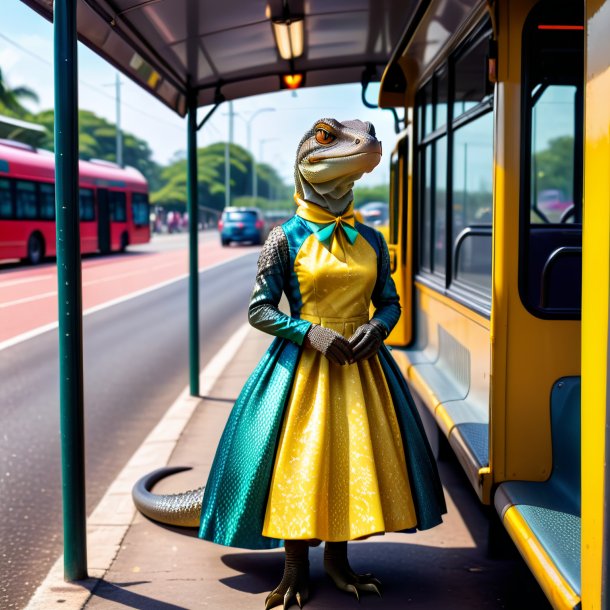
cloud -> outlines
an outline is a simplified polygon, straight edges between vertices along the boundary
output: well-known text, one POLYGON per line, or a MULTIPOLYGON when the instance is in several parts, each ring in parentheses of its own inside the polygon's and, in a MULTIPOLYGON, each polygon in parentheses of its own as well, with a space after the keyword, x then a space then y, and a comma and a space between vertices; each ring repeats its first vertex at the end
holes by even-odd
POLYGON ((6 48, 0 49, 0 66, 2 67, 3 73, 8 74, 15 65, 19 62, 20 58, 20 52, 13 48, 9 47, 4 47, 6 48))

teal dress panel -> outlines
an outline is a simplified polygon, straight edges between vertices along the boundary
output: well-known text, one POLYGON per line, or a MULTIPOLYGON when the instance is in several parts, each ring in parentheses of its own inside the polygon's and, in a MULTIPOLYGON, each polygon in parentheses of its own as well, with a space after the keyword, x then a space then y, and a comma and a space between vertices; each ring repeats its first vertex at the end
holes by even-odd
POLYGON ((262 532, 274 458, 286 402, 289 396, 300 350, 296 344, 286 339, 277 338, 269 348, 244 386, 232 410, 219 444, 204 493, 199 533, 199 537, 226 546, 254 549, 269 549, 281 546, 281 541, 263 537, 262 532))
MULTIPOLYGON (((265 354, 243 388, 231 412, 216 453, 203 498, 199 537, 222 545, 251 549, 268 549, 280 547, 283 541, 262 536, 262 532, 273 468, 286 404, 290 394, 300 354, 300 346, 311 323, 299 319, 301 300, 297 277, 293 270, 296 257, 304 241, 313 231, 306 221, 296 215, 282 226, 287 243, 287 256, 262 250, 274 262, 259 267, 249 312, 251 324, 277 337, 265 354), (277 309, 283 291, 290 302, 291 316, 286 315, 277 309)), ((382 346, 378 354, 392 397, 401 431, 413 499, 418 521, 416 529, 427 529, 440 523, 446 507, 435 461, 426 438, 418 412, 401 373, 386 347, 382 346)), ((375 309, 374 317, 392 329, 400 317, 399 299, 390 272, 388 248, 380 233, 356 222, 358 233, 375 249, 378 261, 378 275, 372 298, 375 309)))

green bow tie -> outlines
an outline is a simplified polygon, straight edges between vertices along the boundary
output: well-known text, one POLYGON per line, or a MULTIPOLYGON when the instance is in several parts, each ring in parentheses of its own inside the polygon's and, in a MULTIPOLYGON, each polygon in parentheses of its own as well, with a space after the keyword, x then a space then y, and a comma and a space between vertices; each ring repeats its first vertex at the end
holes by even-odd
POLYGON ((341 216, 336 216, 317 205, 299 199, 297 200, 298 206, 297 215, 319 227, 314 233, 317 239, 329 248, 336 231, 340 226, 343 231, 350 244, 353 244, 358 236, 358 232, 355 228, 355 220, 352 202, 341 216))

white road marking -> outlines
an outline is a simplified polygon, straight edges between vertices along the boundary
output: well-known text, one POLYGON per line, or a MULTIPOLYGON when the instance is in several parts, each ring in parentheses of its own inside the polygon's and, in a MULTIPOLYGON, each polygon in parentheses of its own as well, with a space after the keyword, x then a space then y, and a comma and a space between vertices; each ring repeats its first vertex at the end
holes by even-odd
POLYGON ((0 289, 16 285, 27 283, 35 282, 35 281, 51 279, 55 278, 55 274, 48 274, 44 275, 38 275, 19 279, 11 280, 4 281, 0 282, 0 289))
MULTIPOLYGON (((188 277, 189 274, 182 274, 182 275, 149 287, 100 304, 87 309, 83 311, 83 317, 91 314, 149 293, 158 290, 188 277)), ((54 329, 58 327, 58 322, 54 322, 49 324, 36 328, 6 340, 0 342, 0 351, 37 336, 54 329)), ((205 268, 198 270, 200 274, 207 272, 241 258, 253 252, 247 251, 240 255, 225 261, 220 262, 205 268)))
MULTIPOLYGON (((174 263, 166 263, 168 264, 154 266, 148 269, 129 272, 121 274, 118 274, 104 278, 82 282, 82 288, 89 286, 104 283, 111 282, 128 277, 150 273, 152 271, 174 266, 174 263)), ((57 296, 57 291, 52 291, 50 292, 42 293, 28 297, 25 297, 11 301, 0 303, 0 309, 7 308, 13 306, 57 296)))
POLYGON ((0 309, 6 308, 22 304, 55 296, 57 296, 57 291, 50 292, 44 293, 32 296, 5 302, 0 304, 0 309))
MULTIPOLYGON (((25 610, 46 610, 57 607, 60 599, 64 609, 75 610, 84 607, 90 597, 92 588, 84 584, 95 579, 101 579, 111 566, 120 550, 122 542, 136 514, 136 510, 131 498, 131 489, 138 479, 152 470, 167 465, 178 442, 201 398, 190 396, 190 389, 188 385, 181 393, 152 431, 136 451, 110 486, 97 506, 87 520, 87 536, 89 541, 95 540, 96 544, 89 544, 87 551, 90 577, 88 581, 78 583, 65 583, 64 578, 63 555, 60 556, 30 600, 25 610)), ((235 332, 200 373, 200 396, 208 396, 219 377, 241 347, 250 329, 248 322, 235 332)))

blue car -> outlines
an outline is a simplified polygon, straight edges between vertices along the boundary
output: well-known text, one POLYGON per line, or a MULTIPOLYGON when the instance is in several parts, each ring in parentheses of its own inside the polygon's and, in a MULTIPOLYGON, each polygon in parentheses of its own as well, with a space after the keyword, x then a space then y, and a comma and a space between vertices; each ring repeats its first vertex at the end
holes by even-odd
POLYGON ((223 212, 218 226, 220 231, 221 241, 222 246, 226 246, 231 242, 249 242, 255 244, 262 244, 267 236, 267 224, 262 213, 258 208, 252 207, 227 207, 223 212))

